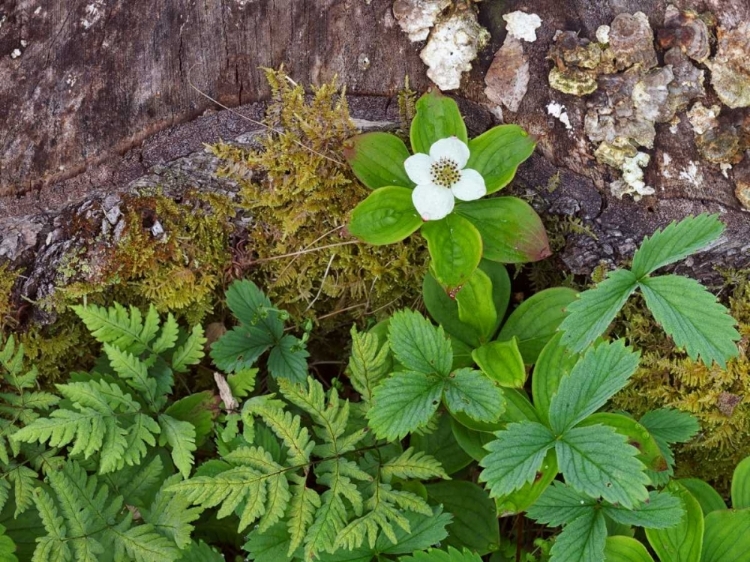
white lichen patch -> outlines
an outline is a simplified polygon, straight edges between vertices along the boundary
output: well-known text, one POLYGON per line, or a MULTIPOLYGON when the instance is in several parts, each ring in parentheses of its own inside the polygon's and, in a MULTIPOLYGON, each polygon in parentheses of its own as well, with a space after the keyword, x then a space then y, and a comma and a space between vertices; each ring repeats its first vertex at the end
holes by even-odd
POLYGON ((427 75, 437 86, 441 90, 452 90, 459 88, 462 73, 471 70, 471 63, 477 56, 478 51, 486 45, 490 37, 490 33, 478 23, 476 15, 472 10, 466 10, 456 13, 449 18, 438 22, 433 29, 427 44, 420 54, 421 59, 428 67, 427 75))
POLYGON ((502 16, 506 23, 506 28, 508 35, 520 40, 531 42, 537 41, 536 30, 541 26, 542 22, 541 18, 536 14, 531 14, 521 11, 515 11, 502 16))
POLYGON ((710 108, 706 108, 701 101, 697 101, 690 109, 687 113, 688 119, 696 135, 701 135, 718 125, 717 119, 722 108, 718 105, 714 105, 710 108))
POLYGON ((95 0, 95 2, 88 4, 85 8, 85 13, 83 18, 81 18, 80 23, 84 30, 88 30, 102 18, 104 14, 105 0, 95 0))
POLYGON ((570 122, 568 114, 565 110, 565 106, 558 103, 552 100, 547 106, 547 110, 549 114, 556 118, 565 125, 566 129, 570 130, 573 128, 570 122))
POLYGON ((19 58, 21 56, 22 52, 20 49, 16 48, 11 52, 10 57, 13 59, 19 58))
POLYGON ((596 38, 599 43, 604 45, 609 44, 610 26, 606 25, 600 25, 597 29, 595 34, 596 38))
POLYGON ((623 173, 622 180, 615 181, 611 185, 611 191, 614 196, 621 198, 626 194, 630 194, 636 202, 644 196, 652 195, 656 192, 652 187, 645 185, 643 169, 650 163, 650 157, 647 153, 639 152, 633 158, 625 158, 621 168, 623 173))
POLYGON ((424 41, 428 37, 430 30, 436 23, 442 12, 451 4, 451 0, 396 0, 393 5, 393 14, 402 30, 408 34, 409 39, 413 42, 424 41))
POLYGON ((681 170, 679 174, 679 178, 688 182, 694 185, 701 185, 704 180, 703 175, 698 166, 694 161, 690 161, 686 169, 681 170))
POLYGON ((723 176, 728 179, 729 178, 728 173, 732 168, 732 164, 724 162, 725 163, 720 163, 720 169, 723 176))
POLYGON ((672 158, 668 153, 664 152, 662 155, 662 160, 661 173, 665 178, 670 179, 672 178, 672 174, 670 170, 670 166, 672 162, 672 158))

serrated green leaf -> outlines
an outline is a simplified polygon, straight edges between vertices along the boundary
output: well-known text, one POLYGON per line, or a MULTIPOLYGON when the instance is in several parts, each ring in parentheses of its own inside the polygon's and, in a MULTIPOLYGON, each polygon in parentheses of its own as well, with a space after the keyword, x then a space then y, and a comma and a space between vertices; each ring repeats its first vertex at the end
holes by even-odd
POLYGON ((527 299, 514 310, 503 326, 497 338, 500 342, 512 339, 514 335, 518 340, 518 346, 526 364, 534 364, 543 348, 554 335, 567 313, 566 310, 576 297, 575 291, 567 288, 553 288, 544 290, 527 299))
POLYGON ((202 326, 198 324, 192 329, 190 334, 184 344, 176 348, 171 358, 171 364, 174 371, 180 373, 186 372, 189 366, 194 365, 200 362, 204 355, 204 348, 206 340, 202 326))
POLYGON ((644 465, 636 458, 638 451, 626 442, 626 438, 606 426, 592 426, 590 427, 576 427, 569 430, 556 442, 556 451, 560 469, 568 483, 578 490, 593 497, 601 497, 612 503, 618 503, 629 508, 638 502, 645 501, 648 496, 645 486, 650 482, 644 471, 644 465))
POLYGON ((490 423, 495 422, 504 411, 505 403, 502 391, 497 385, 482 372, 466 368, 462 368, 451 374, 445 383, 445 402, 450 412, 462 412, 477 421, 490 423))
POLYGON ((374 191, 352 211, 348 229, 353 236, 369 244, 378 245, 391 244, 403 240, 421 227, 423 222, 416 209, 412 200, 412 190, 404 187, 389 186, 380 188, 374 191))
POLYGON ((437 140, 454 136, 465 143, 468 143, 467 131, 456 102, 434 89, 419 98, 416 103, 416 113, 412 121, 410 131, 410 139, 413 152, 428 154, 431 147, 437 140))
POLYGON ((268 298, 255 283, 247 279, 233 281, 226 293, 227 304, 234 315, 244 327, 256 326, 260 330, 267 333, 274 342, 283 336, 284 324, 268 298))
POLYGON ((607 562, 655 562, 643 544, 637 540, 633 538, 625 536, 611 536, 606 539, 604 555, 607 562))
POLYGON ((689 356, 694 360, 700 359, 709 366, 714 361, 725 369, 727 359, 737 356, 739 352, 735 342, 741 337, 734 327, 735 321, 729 314, 726 308, 719 304, 714 296, 695 280, 677 275, 665 275, 665 276, 642 279, 639 284, 647 306, 656 320, 673 339, 676 345, 685 348, 689 356))
POLYGON ((547 452, 555 443, 554 436, 547 427, 535 422, 510 423, 505 430, 496 433, 496 439, 485 446, 489 453, 481 460, 480 465, 485 468, 480 475, 479 480, 486 483, 492 497, 504 496, 520 488, 527 483, 533 481, 544 460, 547 452))
POLYGON ((166 414, 160 414, 158 419, 161 430, 160 441, 161 446, 168 444, 172 451, 172 458, 175 465, 184 478, 188 478, 194 461, 193 453, 196 449, 195 438, 196 433, 195 428, 191 423, 178 420, 166 414))
POLYGON ((651 434, 667 443, 681 443, 689 441, 696 434, 700 428, 699 424, 696 418, 689 413, 670 408, 663 408, 652 410, 643 415, 639 421, 651 434))
POLYGON ((210 355, 217 367, 222 371, 228 373, 251 368, 257 360, 275 341, 270 333, 256 327, 247 327, 241 326, 228 331, 212 345, 210 355))
POLYGON ((443 381, 437 376, 414 372, 403 372, 395 374, 386 380, 375 389, 373 403, 367 415, 371 428, 379 438, 394 440, 402 439, 409 433, 426 425, 438 408, 443 391, 443 381))
POLYGON ((436 503, 442 506, 445 511, 453 515, 453 522, 447 527, 448 535, 444 543, 447 547, 466 548, 478 554, 483 555, 498 549, 500 542, 499 526, 495 511, 494 503, 489 497, 486 491, 472 482, 457 480, 426 485, 428 497, 436 503))
POLYGON ((272 349, 268 359, 268 368, 270 373, 274 378, 289 380, 295 382, 304 382, 307 377, 307 358, 309 354, 298 338, 289 334, 285 334, 272 349))
POLYGON ((638 366, 639 355, 625 346, 622 339, 612 343, 603 343, 589 350, 573 368, 571 372, 560 381, 558 391, 551 401, 549 413, 550 426, 557 435, 561 435, 600 408, 618 391, 624 387, 638 366))
POLYGON ((634 254, 632 269, 634 275, 639 279, 661 267, 680 260, 702 249, 720 237, 726 227, 715 215, 702 214, 695 217, 688 217, 678 222, 673 222, 662 230, 658 230, 650 237, 646 237, 634 254))
POLYGON ((510 341, 494 341, 483 345, 472 352, 472 357, 483 372, 502 387, 517 388, 522 388, 526 380, 526 373, 523 358, 518 347, 517 339, 515 335, 510 341))
POLYGON ((618 269, 610 272, 605 279, 594 287, 579 294, 579 300, 570 303, 567 307, 568 314, 560 326, 563 333, 562 343, 575 352, 579 352, 583 350, 605 331, 629 297, 638 286, 638 281, 634 274, 627 270, 618 269))
POLYGON ((498 197, 458 203, 454 212, 471 222, 480 234, 483 242, 483 255, 485 259, 503 263, 523 263, 539 261, 551 255, 547 233, 539 216, 529 204, 517 197, 498 197))
POLYGON ((555 480, 541 495, 538 500, 528 511, 528 516, 537 522, 551 526, 560 526, 571 522, 593 511, 599 505, 597 500, 576 490, 571 486, 555 480))
POLYGON ((679 498, 667 492, 658 492, 654 491, 650 493, 647 501, 635 506, 631 509, 627 509, 621 506, 611 505, 604 505, 601 510, 613 520, 621 524, 656 529, 663 529, 673 527, 679 524, 684 514, 681 502, 679 498))
POLYGON ((564 562, 599 561, 604 559, 604 551, 607 533, 604 517, 599 511, 590 510, 566 525, 558 536, 550 552, 552 562, 564 562))
POLYGON ((431 258, 430 271, 441 284, 450 289, 456 288, 466 283, 477 268, 482 258, 483 245, 480 233, 471 221, 455 213, 453 213, 440 220, 426 222, 422 228, 421 232, 427 243, 431 258))
POLYGON ((452 349, 449 341, 445 336, 442 328, 434 326, 424 317, 419 313, 409 310, 402 310, 395 313, 390 320, 389 327, 389 338, 390 348, 397 359, 406 369, 426 374, 436 373, 442 376, 447 376, 450 372, 452 364, 452 349))
POLYGON ((533 481, 526 484, 517 490, 506 495, 495 498, 497 513, 498 517, 506 517, 512 515, 516 515, 526 511, 537 502, 540 497, 549 487, 559 472, 555 450, 552 447, 547 453, 541 466, 537 472, 533 481))
POLYGON ((408 188, 413 188, 414 184, 407 175, 404 166, 404 162, 410 155, 406 146, 400 138, 392 134, 383 132, 370 132, 355 136, 344 142, 343 154, 355 175, 367 188, 374 189, 389 186, 396 186, 408 188))

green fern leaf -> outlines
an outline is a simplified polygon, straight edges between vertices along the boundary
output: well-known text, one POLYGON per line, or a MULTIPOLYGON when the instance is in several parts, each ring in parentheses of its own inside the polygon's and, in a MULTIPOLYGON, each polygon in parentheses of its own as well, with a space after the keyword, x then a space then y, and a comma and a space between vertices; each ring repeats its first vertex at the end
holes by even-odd
POLYGON ((410 556, 399 558, 399 562, 481 562, 481 558, 478 555, 467 550, 460 551, 452 547, 448 547, 447 551, 432 549, 422 552, 416 552, 410 556))
POLYGON ((38 475, 34 470, 22 465, 18 465, 5 472, 9 482, 13 484, 15 507, 14 518, 18 518, 27 509, 34 503, 34 492, 38 485, 38 475))
POLYGON ((191 523, 197 520, 203 509, 190 507, 190 501, 183 496, 171 494, 165 491, 169 486, 181 482, 181 477, 175 474, 164 481, 161 488, 157 493, 149 509, 141 511, 143 520, 151 525, 155 531, 175 543, 181 550, 191 544, 191 537, 194 527, 191 523))
POLYGON ((225 557, 214 548, 202 541, 193 541, 187 548, 182 550, 179 562, 225 562, 225 557))
POLYGON ((131 306, 129 311, 119 304, 115 303, 111 308, 100 307, 95 305, 71 307, 82 320, 90 332, 99 342, 113 346, 121 350, 127 350, 134 354, 140 354, 147 348, 149 341, 144 337, 153 336, 153 325, 144 330, 143 319, 141 313, 137 308, 131 306))
POLYGON ((161 432, 159 441, 161 446, 168 444, 172 451, 172 458, 174 463, 184 478, 188 478, 194 461, 193 453, 196 449, 195 438, 196 433, 195 428, 191 423, 178 420, 166 414, 160 414, 158 419, 161 432))
POLYGON ((300 418, 282 410, 283 403, 266 396, 252 398, 246 402, 243 408, 243 421, 247 416, 254 415, 260 416, 266 424, 282 441, 288 450, 289 461, 292 465, 301 466, 309 464, 311 453, 316 444, 310 439, 308 429, 303 427, 300 418))
MULTIPOLYGON (((130 465, 136 465, 140 463, 141 459, 145 457, 148 451, 148 446, 154 447, 156 443, 155 435, 160 433, 161 429, 158 423, 148 416, 142 413, 137 413, 132 416, 132 422, 126 429, 124 448, 122 455, 113 462, 116 469, 121 469, 125 464, 130 465)), ((100 474, 108 472, 102 468, 100 474)))
POLYGON ((297 549, 302 543, 314 519, 316 510, 321 507, 321 499, 319 495, 315 490, 306 487, 304 479, 300 479, 300 481, 293 487, 291 500, 287 511, 289 515, 287 523, 287 527, 290 539, 290 544, 287 554, 290 558, 297 549))
POLYGON ((0 478, 0 511, 3 510, 10 496, 11 486, 7 478, 0 478))
POLYGON ((153 353, 160 354, 174 347, 179 335, 179 327, 177 322, 172 313, 168 313, 167 319, 163 325, 159 336, 153 343, 151 347, 153 353))
POLYGON ((196 443, 199 447, 211 434, 214 427, 214 420, 218 415, 219 412, 217 407, 216 396, 210 391, 203 391, 203 392, 192 394, 174 402, 165 411, 165 413, 178 420, 189 422, 195 427, 196 435, 196 443))
POLYGON ((174 371, 179 373, 187 371, 189 366, 197 364, 204 356, 204 347, 206 343, 203 329, 201 325, 195 325, 184 344, 175 349, 171 359, 171 364, 174 371))
POLYGON ((389 482, 394 477, 406 480, 411 479, 429 480, 435 478, 439 478, 448 479, 449 478, 439 462, 433 457, 428 455, 423 452, 415 452, 415 448, 409 448, 398 456, 386 462, 380 469, 382 478, 385 482, 389 482))
POLYGON ((127 499, 128 504, 141 508, 146 508, 151 502, 165 477, 165 466, 159 454, 155 454, 147 463, 145 459, 135 466, 127 466, 114 473, 108 475, 110 485, 115 493, 127 499))
MULTIPOLYGON (((115 535, 114 543, 115 547, 114 556, 116 561, 151 562, 162 560, 175 560, 180 553, 171 540, 161 535, 149 524, 128 527, 124 532, 120 532, 115 535)), ((125 524, 130 522, 130 514, 125 524)))
POLYGON ((305 560, 312 560, 317 552, 324 551, 332 552, 335 548, 336 538, 346 525, 347 521, 347 509, 340 491, 334 487, 324 492, 321 498, 321 506, 318 510, 305 538, 304 544, 305 560))
POLYGON ((123 351, 115 346, 105 343, 103 349, 109 360, 112 368, 117 374, 121 378, 130 386, 144 395, 151 405, 154 403, 157 393, 157 383, 155 379, 149 377, 147 365, 133 354, 127 351, 123 351))
POLYGON ((47 535, 38 539, 38 544, 35 550, 33 560, 45 561, 52 560, 68 561, 74 560, 66 539, 67 529, 63 517, 59 513, 54 501, 43 488, 37 488, 34 492, 33 500, 46 531, 47 535))
POLYGON ((380 347, 378 337, 374 334, 366 332, 359 333, 354 325, 351 330, 352 344, 352 351, 348 366, 348 372, 352 385, 366 403, 372 403, 374 390, 391 371, 392 363, 389 357, 390 348, 387 341, 380 347))

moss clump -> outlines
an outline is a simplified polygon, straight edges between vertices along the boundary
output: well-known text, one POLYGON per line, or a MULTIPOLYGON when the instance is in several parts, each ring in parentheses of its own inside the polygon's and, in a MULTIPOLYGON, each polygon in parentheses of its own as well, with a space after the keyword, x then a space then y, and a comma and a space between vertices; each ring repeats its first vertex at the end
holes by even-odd
POLYGON ((694 414, 700 422, 702 431, 696 439, 676 450, 678 476, 696 476, 708 481, 724 492, 728 491, 733 470, 739 461, 750 454, 750 441, 746 438, 750 431, 750 359, 748 355, 748 342, 750 338, 750 269, 743 274, 735 275, 735 282, 729 304, 733 316, 738 322, 742 337, 739 357, 729 361, 725 370, 717 366, 707 367, 700 362, 693 361, 677 348, 656 323, 640 299, 631 300, 621 314, 615 329, 643 352, 640 366, 630 385, 613 399, 615 407, 640 415, 652 409, 668 406, 694 414))
POLYGON ((342 156, 343 143, 357 132, 350 118, 344 93, 339 93, 335 82, 315 89, 311 97, 281 72, 266 70, 272 92, 266 122, 270 132, 259 139, 259 151, 220 142, 212 150, 224 163, 220 173, 238 182, 241 187, 241 206, 248 211, 255 223, 249 230, 248 245, 257 268, 254 274, 274 302, 291 313, 297 319, 314 316, 328 326, 327 319, 345 310, 355 317, 381 310, 385 311, 415 300, 419 295, 426 253, 417 241, 381 247, 361 245, 349 237, 345 229, 350 211, 370 192, 356 180, 342 156))
POLYGON ((171 311, 191 324, 200 322, 220 299, 220 291, 225 272, 229 267, 232 259, 230 246, 231 220, 236 212, 226 196, 188 191, 180 204, 158 192, 124 196, 120 204, 123 226, 116 233, 93 235, 87 245, 70 250, 61 262, 57 274, 57 288, 53 298, 48 304, 55 310, 65 310, 68 304, 80 302, 82 298, 107 306, 115 300, 138 306, 153 303, 160 312, 171 311))

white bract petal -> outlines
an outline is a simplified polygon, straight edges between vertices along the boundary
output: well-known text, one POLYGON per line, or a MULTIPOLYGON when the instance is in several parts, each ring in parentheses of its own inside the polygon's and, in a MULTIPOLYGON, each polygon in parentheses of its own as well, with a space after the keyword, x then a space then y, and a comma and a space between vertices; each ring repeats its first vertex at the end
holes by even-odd
POLYGON ((480 198, 487 194, 485 181, 481 174, 475 170, 471 169, 464 169, 460 172, 461 178, 451 188, 453 195, 458 199, 464 201, 472 201, 480 198))
POLYGON ((417 184, 425 184, 431 182, 431 168, 433 160, 428 154, 418 153, 407 158, 404 162, 405 171, 410 179, 417 184))
POLYGON ((468 146, 456 137, 455 136, 447 138, 441 139, 432 144, 430 151, 430 156, 434 162, 444 158, 452 160, 460 170, 466 165, 469 159, 470 153, 468 146))
POLYGON ((435 220, 439 220, 451 213, 454 207, 454 196, 450 189, 430 183, 418 185, 412 192, 412 200, 418 212, 424 221, 435 220))

